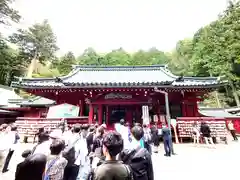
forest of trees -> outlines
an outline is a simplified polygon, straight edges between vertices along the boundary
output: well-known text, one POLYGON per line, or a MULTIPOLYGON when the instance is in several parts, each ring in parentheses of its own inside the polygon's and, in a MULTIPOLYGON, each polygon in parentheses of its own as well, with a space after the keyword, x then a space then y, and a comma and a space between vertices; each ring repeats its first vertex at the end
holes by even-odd
MULTIPOLYGON (((239 96, 240 92, 239 88, 240 86, 240 1, 230 1, 225 11, 220 13, 217 20, 201 28, 196 32, 192 38, 185 39, 177 41, 176 48, 171 52, 164 52, 153 47, 149 47, 149 50, 140 50, 134 53, 126 52, 123 48, 115 49, 108 53, 102 54, 97 53, 92 47, 88 47, 80 56, 75 56, 71 51, 60 57, 55 56, 58 49, 56 42, 56 37, 48 21, 44 20, 42 23, 36 24, 26 30, 20 29, 9 37, 5 37, 0 33, 0 84, 10 85, 14 76, 51 77, 68 74, 71 70, 71 66, 75 64, 86 65, 144 65, 167 64, 172 72, 177 75, 192 76, 220 76, 229 81, 229 86, 224 87, 219 89, 217 93, 210 94, 206 99, 205 104, 211 106, 216 106, 216 96, 220 101, 222 106, 240 106, 239 96), (9 44, 15 44, 18 48, 17 50, 13 49, 9 44), (30 73, 29 75, 29 68, 33 68, 30 73)), ((12 22, 18 23, 21 17, 18 12, 11 8, 10 4, 13 0, 2 0, 0 3, 0 26, 11 26, 12 22)))

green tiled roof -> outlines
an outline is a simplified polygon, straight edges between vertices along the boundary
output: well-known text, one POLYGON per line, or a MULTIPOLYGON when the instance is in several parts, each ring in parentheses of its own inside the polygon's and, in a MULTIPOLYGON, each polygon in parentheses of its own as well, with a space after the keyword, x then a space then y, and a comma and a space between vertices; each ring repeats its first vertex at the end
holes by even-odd
POLYGON ((29 101, 25 101, 18 103, 18 105, 23 106, 39 106, 54 105, 55 103, 55 101, 42 97, 39 96, 34 98, 27 100, 29 101))
POLYGON ((13 111, 4 110, 0 109, 0 114, 17 114, 19 112, 13 111))
POLYGON ((199 112, 202 116, 203 115, 209 117, 227 118, 240 118, 240 116, 234 115, 228 112, 224 109, 214 108, 203 108, 205 109, 200 109, 199 112))
POLYGON ((64 88, 73 87, 81 88, 90 87, 94 88, 109 87, 160 87, 174 87, 178 88, 185 87, 216 87, 221 85, 226 82, 220 82, 218 78, 212 77, 179 77, 172 74, 165 65, 155 65, 153 66, 89 66, 74 66, 73 71, 69 75, 61 77, 53 78, 18 78, 18 81, 12 82, 12 87, 29 88, 31 89, 36 88, 64 88))

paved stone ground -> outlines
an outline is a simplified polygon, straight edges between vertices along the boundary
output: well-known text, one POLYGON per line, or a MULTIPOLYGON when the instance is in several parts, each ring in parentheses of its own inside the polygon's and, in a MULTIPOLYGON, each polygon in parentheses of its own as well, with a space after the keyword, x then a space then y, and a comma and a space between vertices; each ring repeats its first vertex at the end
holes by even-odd
MULTIPOLYGON (((175 152, 179 155, 168 157, 163 156, 163 148, 161 143, 160 148, 160 153, 152 155, 154 166, 155 180, 165 179, 170 180, 174 180, 178 179, 183 180, 198 180, 229 179, 233 178, 238 179, 240 174, 237 174, 239 167, 238 167, 240 159, 240 142, 231 142, 229 145, 219 144, 215 146, 215 149, 208 148, 203 145, 196 147, 191 144, 182 144, 174 145, 175 152)), ((4 174, 0 174, 0 180, 14 180, 14 173, 17 163, 21 161, 20 153, 27 148, 33 147, 31 144, 25 145, 19 145, 18 151, 15 155, 11 161, 10 166, 10 171, 4 174)))

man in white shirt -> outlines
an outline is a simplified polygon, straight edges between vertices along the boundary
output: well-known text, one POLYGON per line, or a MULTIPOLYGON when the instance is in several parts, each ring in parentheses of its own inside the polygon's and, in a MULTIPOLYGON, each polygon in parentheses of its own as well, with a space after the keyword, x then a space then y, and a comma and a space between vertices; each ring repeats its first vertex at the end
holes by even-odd
POLYGON ((125 126, 125 121, 126 120, 122 119, 120 120, 120 124, 118 123, 115 124, 115 130, 119 133, 120 133, 123 139, 124 143, 124 149, 126 149, 130 146, 129 135, 128 137, 129 133, 128 127, 125 126))
POLYGON ((9 145, 7 145, 8 147, 8 153, 6 158, 5 161, 2 171, 4 173, 8 171, 8 167, 13 154, 16 148, 17 143, 20 138, 17 132, 17 126, 13 125, 11 126, 9 126, 10 131, 6 134, 6 141, 5 143, 9 145))
POLYGON ((51 155, 50 154, 50 146, 52 141, 49 138, 49 136, 47 132, 42 132, 44 133, 39 134, 39 143, 33 148, 32 153, 33 154, 43 154, 47 156, 51 155))
POLYGON ((193 135, 194 144, 199 144, 200 136, 200 131, 197 125, 198 124, 194 124, 193 129, 193 133, 192 131, 193 135))
POLYGON ((234 140, 234 141, 238 141, 238 139, 236 135, 236 131, 234 127, 234 123, 233 125, 232 121, 229 121, 228 126, 228 128, 234 140))
POLYGON ((9 153, 10 147, 11 149, 12 141, 10 138, 12 136, 10 135, 11 127, 6 124, 4 124, 2 125, 1 126, 0 143, 0 167, 2 171, 2 168, 5 162, 6 158, 9 153))
POLYGON ((86 140, 80 136, 80 129, 81 131, 80 125, 75 125, 73 128, 73 133, 72 137, 69 141, 68 143, 68 147, 66 149, 63 154, 66 159, 68 160, 68 164, 64 172, 64 176, 63 180, 76 180, 79 172, 79 170, 83 165, 84 167, 85 160, 88 153, 87 147, 86 140), (68 157, 65 156, 69 153, 67 151, 71 149, 72 147, 74 148, 75 156, 74 161, 70 162, 68 157))

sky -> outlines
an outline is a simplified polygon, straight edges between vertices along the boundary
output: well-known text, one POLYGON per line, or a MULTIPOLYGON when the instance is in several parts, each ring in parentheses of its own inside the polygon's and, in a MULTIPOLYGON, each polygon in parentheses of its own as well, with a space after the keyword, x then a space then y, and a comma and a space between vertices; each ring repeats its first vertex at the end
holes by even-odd
MULTIPOLYGON (((76 56, 81 54, 83 50, 89 47, 93 47, 98 52, 107 52, 121 47, 130 52, 133 52, 142 49, 146 50, 155 47, 164 51, 171 51, 175 46, 178 40, 190 37, 201 27, 216 19, 221 12, 226 8, 227 0, 16 0, 14 7, 18 9, 23 18, 20 25, 16 27, 26 28, 35 23, 41 22, 45 19, 48 19, 57 37, 57 43, 60 48, 58 54, 61 55, 69 51, 74 52, 76 56)), ((14 31, 16 26, 2 30, 7 35, 14 31)))

